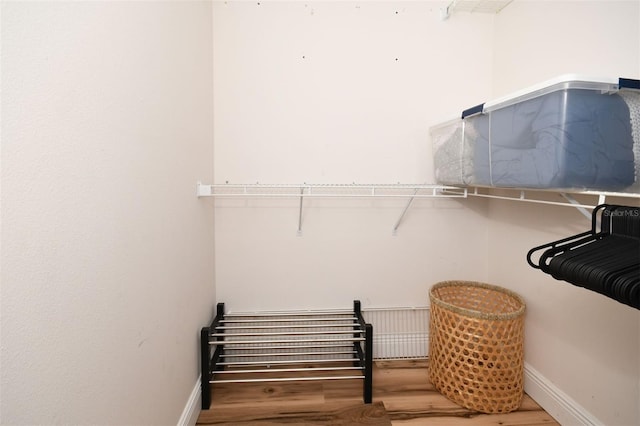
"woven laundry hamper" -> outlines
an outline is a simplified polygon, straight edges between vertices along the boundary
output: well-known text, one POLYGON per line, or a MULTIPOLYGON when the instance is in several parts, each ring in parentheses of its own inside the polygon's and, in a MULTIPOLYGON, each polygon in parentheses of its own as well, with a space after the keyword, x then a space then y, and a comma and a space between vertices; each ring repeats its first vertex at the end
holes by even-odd
POLYGON ((506 413, 515 410, 520 406, 523 394, 523 352, 525 303, 520 296, 509 290, 489 284, 469 281, 446 281, 435 284, 430 291, 429 379, 440 393, 463 407, 485 413, 506 413))

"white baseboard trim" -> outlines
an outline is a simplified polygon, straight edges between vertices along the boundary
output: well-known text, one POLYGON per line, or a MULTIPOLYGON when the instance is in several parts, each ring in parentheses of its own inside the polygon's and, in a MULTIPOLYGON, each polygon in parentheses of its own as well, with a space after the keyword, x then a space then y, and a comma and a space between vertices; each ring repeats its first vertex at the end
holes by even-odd
POLYGON ((546 378, 530 365, 525 362, 524 371, 524 388, 526 393, 532 398, 548 413, 557 421, 562 425, 599 426, 604 426, 604 424, 546 378))
POLYGON ((200 413, 201 407, 201 381, 200 377, 199 377, 191 393, 183 411, 178 421, 177 426, 194 426, 200 413))

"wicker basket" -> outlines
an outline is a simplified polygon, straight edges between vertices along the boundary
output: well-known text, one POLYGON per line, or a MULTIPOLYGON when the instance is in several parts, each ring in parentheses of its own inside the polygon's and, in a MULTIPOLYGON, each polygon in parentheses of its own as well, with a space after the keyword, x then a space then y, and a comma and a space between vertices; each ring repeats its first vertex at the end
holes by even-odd
POLYGON ((521 297, 510 291, 500 287, 483 283, 464 281, 446 281, 434 285, 430 292, 429 378, 437 390, 451 400, 464 407, 485 413, 506 413, 515 410, 520 406, 523 394, 523 332, 525 304, 521 297))

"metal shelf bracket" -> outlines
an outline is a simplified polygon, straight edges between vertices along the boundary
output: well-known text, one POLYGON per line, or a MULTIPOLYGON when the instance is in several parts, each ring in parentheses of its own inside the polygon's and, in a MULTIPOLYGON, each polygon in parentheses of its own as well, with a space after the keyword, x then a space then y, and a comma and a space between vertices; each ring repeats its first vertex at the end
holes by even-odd
POLYGON ((303 206, 304 194, 305 189, 304 188, 300 188, 299 206, 298 225, 297 236, 302 236, 302 210, 303 206))
POLYGON ((575 206, 578 211, 582 214, 589 220, 591 220, 592 216, 592 214, 584 207, 572 196, 566 193, 561 193, 560 195, 564 198, 570 203, 575 206))
POLYGON ((394 226, 392 231, 392 235, 395 236, 397 235, 397 230, 410 207, 414 200, 418 190, 415 190, 414 195, 408 201, 400 216, 396 222, 394 226))

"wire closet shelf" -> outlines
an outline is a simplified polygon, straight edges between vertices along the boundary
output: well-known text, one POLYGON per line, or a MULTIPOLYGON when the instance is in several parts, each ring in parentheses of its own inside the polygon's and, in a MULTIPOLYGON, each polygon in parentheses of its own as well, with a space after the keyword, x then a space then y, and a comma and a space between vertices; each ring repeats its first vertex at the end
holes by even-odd
POLYGON ((605 203, 607 198, 611 197, 633 199, 640 199, 640 193, 635 191, 627 192, 614 192, 573 189, 512 188, 473 186, 457 186, 433 184, 316 184, 305 183, 297 184, 269 184, 259 183, 237 184, 233 183, 215 184, 205 184, 197 181, 196 192, 197 197, 230 198, 297 198, 301 200, 305 198, 402 198, 412 200, 422 198, 465 198, 476 197, 554 205, 586 209, 592 209, 596 206, 605 203), (549 199, 549 193, 559 198, 549 199), (576 200, 576 196, 584 199, 580 201, 576 200))
POLYGON ((429 184, 312 184, 308 183, 294 184, 265 184, 261 183, 245 184, 204 184, 197 182, 197 197, 219 197, 223 198, 244 197, 287 198, 296 197, 329 198, 369 198, 373 197, 402 198, 461 197, 465 198, 467 194, 466 188, 429 184))

